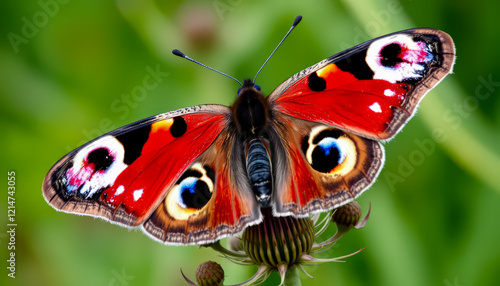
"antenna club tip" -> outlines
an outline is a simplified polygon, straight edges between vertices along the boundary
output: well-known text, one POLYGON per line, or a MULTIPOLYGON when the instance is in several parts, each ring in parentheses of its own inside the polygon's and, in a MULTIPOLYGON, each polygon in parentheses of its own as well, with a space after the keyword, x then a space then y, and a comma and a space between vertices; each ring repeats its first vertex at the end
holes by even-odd
POLYGON ((293 25, 294 26, 298 25, 298 23, 302 20, 302 16, 300 15, 298 15, 295 19, 293 25))
POLYGON ((171 51, 173 52, 172 53, 177 56, 182 57, 184 58, 185 56, 180 50, 176 49, 175 49, 171 51))

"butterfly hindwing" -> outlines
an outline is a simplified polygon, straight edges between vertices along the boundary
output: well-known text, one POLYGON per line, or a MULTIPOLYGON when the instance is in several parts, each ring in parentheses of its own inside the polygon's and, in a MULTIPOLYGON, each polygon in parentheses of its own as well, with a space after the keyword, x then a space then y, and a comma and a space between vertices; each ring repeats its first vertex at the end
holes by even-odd
POLYGON ((141 224, 161 201, 171 187, 193 161, 199 157, 216 139, 225 126, 228 108, 217 105, 203 105, 178 110, 149 118, 126 126, 99 137, 68 154, 53 166, 44 180, 43 193, 47 201, 55 208, 62 211, 100 217, 127 226, 135 226, 141 224))
POLYGON ((326 124, 375 140, 388 139, 394 136, 414 114, 418 104, 426 93, 451 71, 454 61, 454 46, 450 37, 444 32, 432 29, 413 29, 399 32, 378 38, 362 44, 329 58, 296 74, 279 86, 269 97, 277 111, 302 119, 326 124))
POLYGON ((283 166, 277 170, 276 178, 282 178, 277 182, 274 195, 275 213, 279 215, 287 215, 304 216, 316 212, 328 210, 338 207, 356 198, 372 184, 383 166, 384 158, 383 148, 379 142, 369 139, 326 125, 294 118, 284 115, 280 115, 276 122, 276 129, 281 139, 283 152, 279 152, 278 162, 282 162, 283 166))
POLYGON ((180 178, 155 211, 143 226, 144 231, 155 239, 168 244, 200 244, 212 242, 227 236, 241 232, 246 226, 257 223, 261 220, 260 207, 251 191, 242 163, 239 146, 242 142, 227 129, 225 129, 211 147, 199 157, 180 178), (180 192, 188 193, 187 190, 193 190, 191 197, 179 203, 180 192))

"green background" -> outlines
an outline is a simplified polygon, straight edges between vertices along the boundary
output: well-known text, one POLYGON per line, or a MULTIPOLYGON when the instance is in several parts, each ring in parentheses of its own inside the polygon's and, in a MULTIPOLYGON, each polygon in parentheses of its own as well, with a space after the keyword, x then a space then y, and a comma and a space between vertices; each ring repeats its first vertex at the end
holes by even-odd
MULTIPOLYGON (((450 75, 424 99, 416 116, 396 138, 386 143, 386 164, 377 181, 358 201, 365 213, 371 201, 372 213, 366 228, 350 232, 333 248, 319 257, 341 256, 368 247, 344 263, 332 263, 306 269, 317 279, 302 276, 303 285, 498 285, 500 264, 500 103, 499 34, 497 25, 499 1, 272 1, 228 0, 206 1, 68 1, 42 0, 38 1, 2 1, 0 5, 0 98, 1 162, 0 245, 2 281, 10 285, 183 285, 180 268, 191 278, 200 263, 209 259, 221 263, 226 272, 226 284, 236 284, 248 279, 257 269, 232 264, 208 248, 162 246, 136 230, 128 230, 97 219, 58 213, 44 201, 41 192, 43 178, 51 166, 66 153, 98 135, 149 116, 188 106, 206 103, 232 104, 238 87, 235 82, 172 55, 171 50, 177 47, 194 58, 240 79, 252 77, 287 30, 296 15, 303 15, 303 20, 256 80, 266 94, 291 75, 333 54, 374 37, 399 30, 417 27, 431 27, 447 31, 455 40, 457 57, 454 74, 450 75), (16 279, 7 278, 7 173, 10 169, 16 171, 16 279), (144 95, 127 102, 124 98, 142 88, 149 69, 159 69, 163 74, 144 95), (210 24, 206 30, 195 25, 199 21, 210 24)), ((274 275, 262 285, 278 285, 278 276, 274 275)))

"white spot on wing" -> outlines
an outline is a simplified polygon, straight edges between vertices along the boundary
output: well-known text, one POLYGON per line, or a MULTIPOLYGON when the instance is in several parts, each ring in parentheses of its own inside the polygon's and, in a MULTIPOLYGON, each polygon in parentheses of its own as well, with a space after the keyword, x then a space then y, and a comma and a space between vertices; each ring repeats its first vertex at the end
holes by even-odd
POLYGON ((384 91, 384 95, 388 97, 391 97, 396 95, 396 92, 393 90, 389 89, 385 89, 384 91))
POLYGON ((369 106, 370 109, 376 113, 380 113, 382 112, 380 104, 377 102, 376 102, 369 106))
POLYGON ((138 189, 140 190, 135 190, 133 193, 134 202, 135 201, 137 201, 142 197, 143 193, 143 189, 138 189))
POLYGON ((118 187, 114 195, 115 196, 117 196, 123 193, 124 191, 125 190, 123 185, 122 185, 118 186, 118 187))

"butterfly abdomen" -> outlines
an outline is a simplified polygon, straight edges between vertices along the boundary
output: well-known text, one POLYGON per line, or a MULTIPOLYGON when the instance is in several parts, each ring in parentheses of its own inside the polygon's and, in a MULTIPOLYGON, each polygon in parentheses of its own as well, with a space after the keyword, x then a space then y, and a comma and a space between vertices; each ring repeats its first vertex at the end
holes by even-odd
POLYGON ((258 139, 254 139, 247 144, 246 163, 247 172, 252 189, 258 201, 263 207, 267 207, 270 201, 272 190, 272 174, 270 158, 267 150, 262 141, 258 139))

